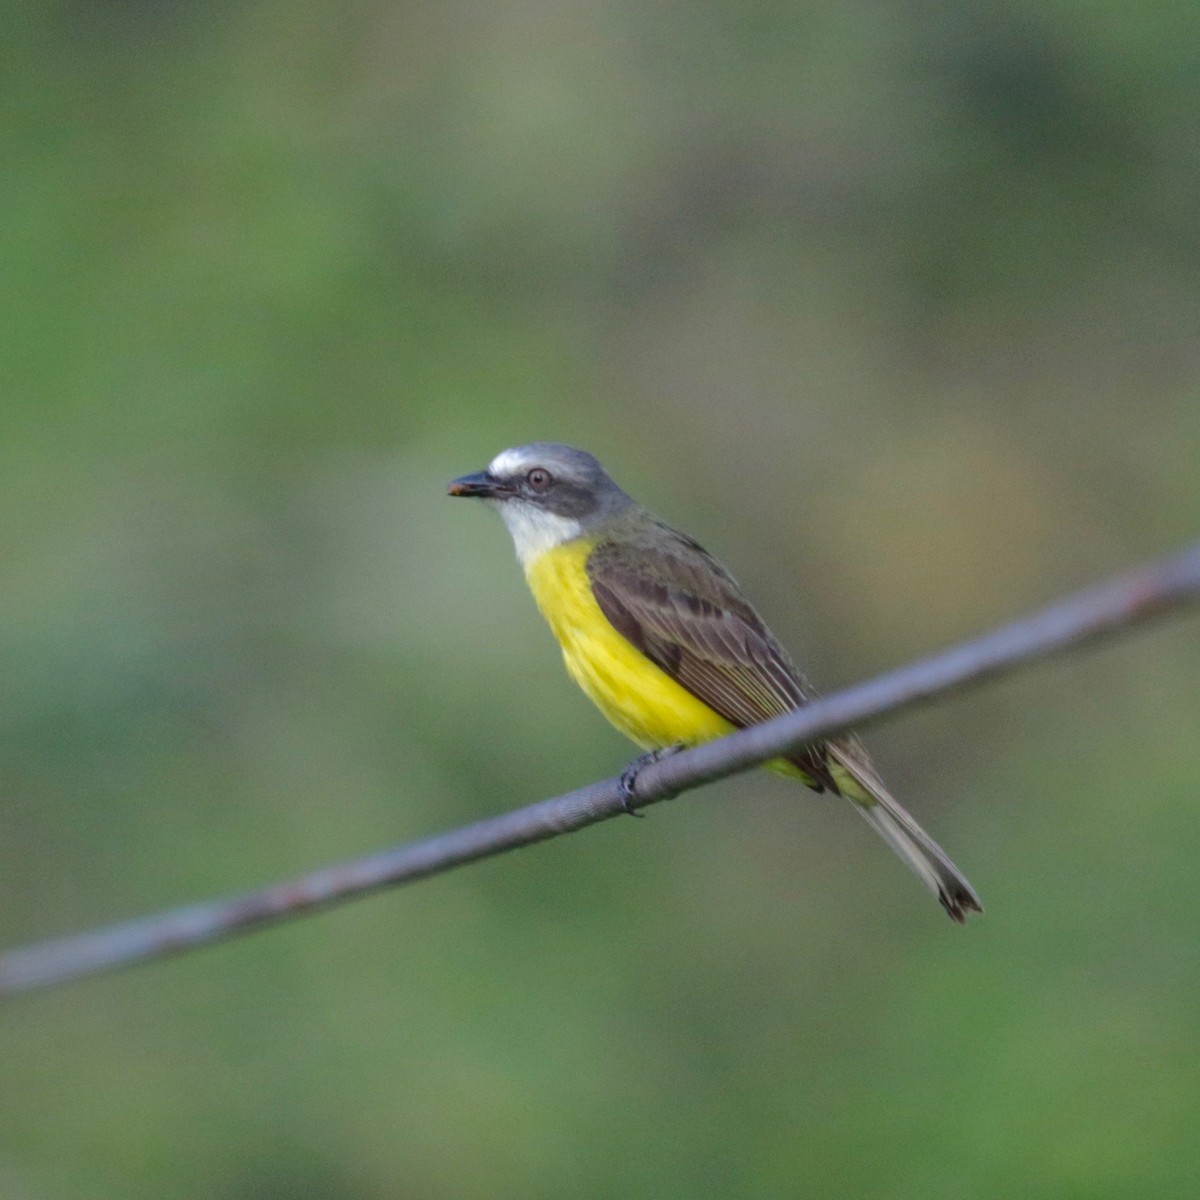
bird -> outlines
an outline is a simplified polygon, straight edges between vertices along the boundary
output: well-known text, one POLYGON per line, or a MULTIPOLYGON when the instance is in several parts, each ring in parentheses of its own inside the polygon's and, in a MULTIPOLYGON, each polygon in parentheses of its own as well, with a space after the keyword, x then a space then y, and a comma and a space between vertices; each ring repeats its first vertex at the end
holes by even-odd
MULTIPOLYGON (((697 542, 659 519, 631 498, 589 452, 555 442, 535 442, 502 450, 483 471, 456 478, 447 487, 451 496, 480 498, 496 509, 507 527, 532 594, 559 643, 568 673, 611 723, 646 752, 622 779, 631 790, 640 764, 679 748, 695 745, 797 709, 818 696, 724 566, 697 542)), ((849 733, 766 764, 817 792, 845 797, 936 896, 949 916, 960 924, 983 907, 973 887, 947 855, 886 788, 859 738, 849 733)))

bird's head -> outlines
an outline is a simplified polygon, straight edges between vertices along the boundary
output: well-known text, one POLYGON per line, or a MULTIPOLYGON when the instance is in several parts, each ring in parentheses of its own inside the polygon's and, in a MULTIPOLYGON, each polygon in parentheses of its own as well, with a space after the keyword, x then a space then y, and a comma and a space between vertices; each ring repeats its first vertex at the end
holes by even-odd
POLYGON ((594 530, 600 524, 633 504, 630 499, 607 474, 597 459, 590 453, 557 443, 538 442, 507 449, 498 454, 484 471, 456 479, 447 487, 451 496, 483 498, 495 505, 512 535, 520 560, 527 565, 546 551, 594 530))

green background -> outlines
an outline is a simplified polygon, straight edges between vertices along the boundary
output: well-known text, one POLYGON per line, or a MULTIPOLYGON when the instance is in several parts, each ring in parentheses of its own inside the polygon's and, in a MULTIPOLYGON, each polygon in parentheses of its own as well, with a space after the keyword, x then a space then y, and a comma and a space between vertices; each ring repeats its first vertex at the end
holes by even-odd
MULTIPOLYGON (((514 443, 548 437, 592 448, 631 491, 721 555, 819 684, 832 689, 995 624, 1083 583, 1181 545, 1200 530, 1199 8, 1127 1, 684 2, 122 3, 6 3, 0 20, 0 941, 7 946, 254 885, 513 807, 616 772, 631 753, 567 681, 494 516, 444 496, 445 482, 514 443)), ((0 1007, 0 1195, 6 1200, 470 1200, 499 1197, 1192 1198, 1200 1187, 1200 653, 1192 617, 885 724, 868 738, 890 783, 966 870, 990 911, 959 930, 852 812, 760 773, 625 820, 202 952, 0 1007)))

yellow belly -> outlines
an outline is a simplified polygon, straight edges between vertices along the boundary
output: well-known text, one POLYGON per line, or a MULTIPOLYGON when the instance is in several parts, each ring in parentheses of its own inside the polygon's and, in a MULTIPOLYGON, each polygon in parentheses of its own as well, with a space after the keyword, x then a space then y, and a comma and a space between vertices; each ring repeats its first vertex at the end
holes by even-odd
POLYGON ((734 726, 672 679, 613 628, 593 596, 585 565, 593 543, 580 539, 549 550, 526 566, 526 576, 537 603, 560 642, 568 672, 613 724, 646 750, 677 744, 693 745, 732 732, 734 726))

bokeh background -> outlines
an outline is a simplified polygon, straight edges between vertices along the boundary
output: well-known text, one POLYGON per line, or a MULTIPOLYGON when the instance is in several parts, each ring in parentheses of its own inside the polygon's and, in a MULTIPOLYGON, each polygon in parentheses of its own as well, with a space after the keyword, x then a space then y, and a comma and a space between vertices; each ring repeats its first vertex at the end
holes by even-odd
MULTIPOLYGON (((1130 0, 612 3, 534 1, 10 3, 0 16, 7 61, 0 79, 0 539, 0 938, 7 946, 254 885, 493 813, 615 772, 631 753, 566 680, 494 516, 444 496, 445 482, 513 443, 549 437, 592 448, 631 491, 722 555, 820 685, 835 688, 999 622, 1073 587, 1178 546, 1200 531, 1200 88, 1197 7, 1130 0)), ((961 931, 851 812, 763 774, 729 781, 652 812, 197 954, 13 1002, 0 1010, 0 1194, 7 1200, 470 1200, 501 1197, 1193 1197, 1200 1185, 1200 693, 1196 619, 1176 621, 877 728, 869 739, 888 779, 973 878, 990 911, 961 931)))

